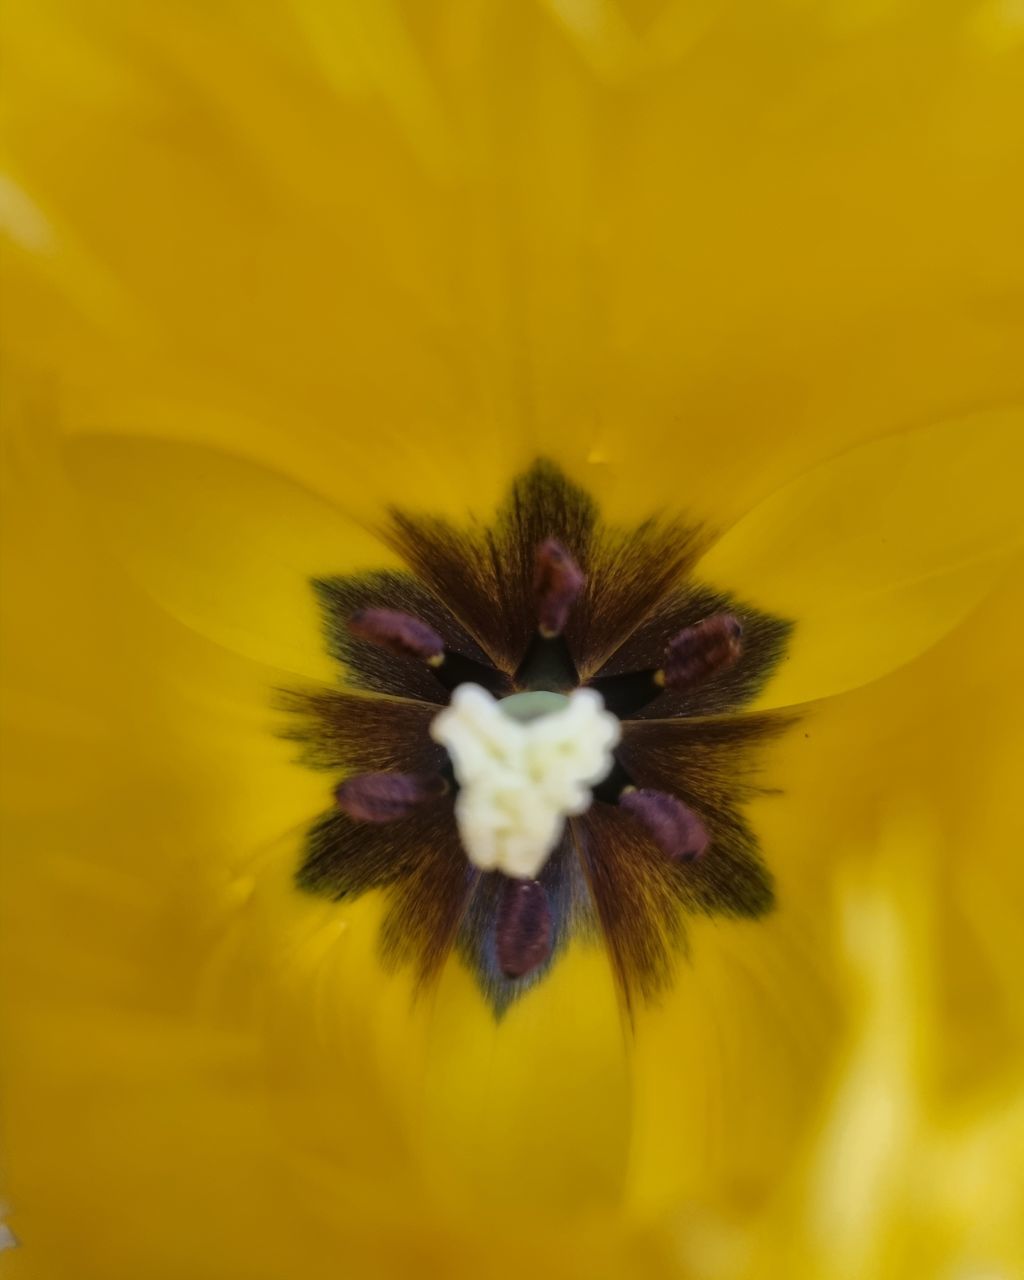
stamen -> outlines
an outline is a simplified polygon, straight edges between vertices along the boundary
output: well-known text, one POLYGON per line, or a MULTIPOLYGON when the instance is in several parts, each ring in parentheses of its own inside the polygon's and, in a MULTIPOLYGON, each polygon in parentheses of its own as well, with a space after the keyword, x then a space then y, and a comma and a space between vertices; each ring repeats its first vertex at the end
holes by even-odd
POLYGON ((428 624, 409 614, 389 609, 371 608, 358 611, 349 620, 348 625, 354 635, 388 649, 397 654, 420 658, 432 666, 440 666, 444 659, 444 642, 441 636, 428 624))
POLYGON ((498 962, 505 976, 511 978, 523 977, 548 959, 552 949, 553 919, 547 893, 537 880, 508 880, 504 886, 498 914, 496 936, 498 962))
POLYGON ((655 681, 660 685, 676 690, 684 690, 732 667, 741 655, 743 628, 738 618, 730 614, 722 613, 707 618, 683 630, 670 640, 667 647, 664 667, 655 674, 655 681))
POLYGON ((534 587, 539 633, 548 640, 561 634, 567 624, 570 613, 580 595, 587 579, 567 549, 557 539, 549 538, 539 546, 536 553, 534 587))
POLYGON ((359 822, 384 823, 407 817, 423 805, 444 795, 448 789, 448 784, 439 774, 368 773, 348 778, 337 787, 335 794, 338 807, 359 822))
POLYGON ((625 788, 619 799, 620 806, 632 814, 647 830, 652 839, 672 861, 691 862, 702 856, 710 845, 710 838, 702 820, 676 797, 664 792, 650 789, 625 788))

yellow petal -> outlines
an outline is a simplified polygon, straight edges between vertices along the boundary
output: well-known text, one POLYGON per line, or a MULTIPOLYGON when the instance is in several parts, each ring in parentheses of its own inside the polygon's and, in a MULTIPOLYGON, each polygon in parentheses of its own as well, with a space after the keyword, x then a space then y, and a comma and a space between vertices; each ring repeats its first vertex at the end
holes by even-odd
POLYGON ((521 1216, 545 1229, 592 1216, 597 1205, 617 1203, 621 1195, 629 1133, 630 1050, 620 1018, 614 982, 606 957, 593 947, 574 946, 536 990, 537 1000, 521 1000, 498 1024, 481 1017, 481 997, 471 976, 456 962, 451 965, 433 1003, 431 1037, 421 1093, 420 1161, 437 1175, 439 1194, 454 1213, 471 1198, 478 1200, 482 1229, 498 1231, 509 1217, 521 1216))
POLYGON ((270 5, 260 11, 155 3, 143 27, 129 6, 112 5, 85 21, 73 3, 15 4, 9 17, 12 180, 53 233, 44 247, 29 239, 13 257, 20 319, 13 340, 34 359, 59 363, 74 423, 203 439, 289 468, 313 485, 355 468, 368 505, 391 495, 406 502, 417 479, 450 511, 470 492, 488 503, 487 454, 552 453, 630 520, 664 504, 718 524, 836 451, 965 405, 1018 397, 1023 389, 1018 340, 1022 191, 1014 162, 1020 85, 1008 46, 985 40, 955 12, 936 14, 922 44, 911 5, 859 22, 856 41, 842 38, 849 5, 818 15, 781 5, 777 22, 752 0, 725 14, 705 5, 520 4, 483 18, 470 6, 440 5, 416 19, 400 6, 270 5), (387 462, 407 440, 415 473, 387 462))
MULTIPOLYGON (((850 1014, 832 914, 837 882, 879 854, 895 825, 912 844, 925 831, 936 937, 926 976, 940 997, 929 1061, 953 1107, 961 1092, 1011 1085, 1024 1057, 1024 1006, 1012 976, 1019 966, 1019 915, 1024 906, 1024 870, 1016 853, 1024 834, 1014 779, 1024 761, 1024 685, 1013 675, 1024 603, 1024 572, 1018 563, 1005 582, 959 627, 919 658, 889 676, 807 708, 800 722, 766 752, 762 779, 779 792, 759 798, 748 811, 776 880, 777 909, 761 922, 694 922, 688 959, 668 1000, 640 1021, 633 1059, 635 1084, 629 1201, 640 1214, 670 1215, 695 1255, 721 1230, 735 1242, 736 1223, 759 1203, 772 1203, 787 1178, 803 1178, 805 1146, 819 1133, 829 1080, 850 1014)), ((732 1274, 720 1260, 710 1274, 732 1274)))
POLYGON ((737 523, 698 566, 697 573, 796 623, 787 658, 757 705, 780 706, 821 698, 880 677, 928 648, 959 623, 994 586, 1009 556, 1024 543, 1024 526, 1016 483, 1024 457, 1024 418, 1018 410, 977 414, 890 437, 838 456, 783 487, 737 523))
POLYGON ((199 446, 141 438, 89 436, 76 439, 67 446, 68 471, 84 498, 87 513, 105 537, 110 552, 173 617, 230 649, 284 671, 333 681, 338 673, 324 652, 321 623, 311 584, 312 577, 392 566, 394 561, 371 533, 345 518, 337 508, 297 484, 252 463, 199 446))

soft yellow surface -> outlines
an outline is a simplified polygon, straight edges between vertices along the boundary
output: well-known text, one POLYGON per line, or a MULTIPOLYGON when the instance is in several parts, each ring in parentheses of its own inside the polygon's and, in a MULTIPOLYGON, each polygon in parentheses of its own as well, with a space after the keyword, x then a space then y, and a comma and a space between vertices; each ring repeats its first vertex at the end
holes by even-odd
POLYGON ((4 847, 0 890, 4 1194, 22 1249, 0 1259, 13 1280, 276 1280, 394 1276, 881 1280, 1011 1276, 1024 1261, 1010 1190, 1024 1161, 1021 1004, 1022 528, 1024 19, 1013 4, 655 0, 146 4, 14 0, 5 11, 7 148, 0 183, 5 268, 4 847), (541 452, 558 460, 621 521, 683 509, 721 533, 700 569, 710 581, 797 620, 793 648, 762 704, 806 704, 804 721, 765 756, 768 795, 749 810, 779 882, 779 910, 762 923, 697 922, 676 989, 628 1035, 602 953, 578 947, 498 1026, 458 964, 413 1008, 407 979, 379 972, 374 899, 338 907, 291 891, 303 824, 326 803, 329 781, 297 766, 275 730, 270 691, 297 678, 329 678, 307 577, 392 563, 373 535, 384 504, 486 516, 517 469, 541 452))

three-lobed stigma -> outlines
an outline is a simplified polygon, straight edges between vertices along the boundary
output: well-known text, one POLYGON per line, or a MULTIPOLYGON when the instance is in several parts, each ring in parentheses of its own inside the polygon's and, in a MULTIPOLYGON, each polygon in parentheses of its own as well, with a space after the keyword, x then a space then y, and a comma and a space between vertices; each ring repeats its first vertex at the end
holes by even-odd
POLYGON ((592 802, 591 788, 609 776, 614 764, 613 750, 621 736, 620 722, 604 709, 603 700, 594 690, 580 689, 567 696, 553 695, 559 702, 527 720, 516 718, 516 699, 538 699, 538 694, 524 693, 498 701, 477 685, 465 684, 455 690, 450 705, 431 724, 431 736, 447 749, 459 788, 455 812, 462 844, 470 861, 483 871, 497 870, 517 879, 535 879, 560 840, 567 816, 583 813, 592 802))

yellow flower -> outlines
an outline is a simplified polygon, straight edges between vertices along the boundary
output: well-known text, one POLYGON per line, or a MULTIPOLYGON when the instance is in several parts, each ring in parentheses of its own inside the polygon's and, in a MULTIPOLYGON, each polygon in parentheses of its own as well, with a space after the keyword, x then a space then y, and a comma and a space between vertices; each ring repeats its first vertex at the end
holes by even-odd
POLYGON ((713 1277, 1010 1274, 1022 1258, 1006 1186, 1018 1158, 1024 1015, 1019 996, 1021 689, 1022 182, 1019 169, 1024 29, 1011 4, 826 3, 592 0, 130 5, 24 0, 7 9, 7 148, 0 187, 5 243, 5 831, 2 893, 3 1196, 18 1249, 2 1258, 15 1280, 144 1280, 416 1275, 713 1277), (543 457, 593 498, 608 526, 632 530, 655 516, 705 531, 692 581, 792 630, 782 662, 746 708, 711 709, 731 723, 794 709, 800 722, 758 749, 759 793, 740 805, 775 884, 776 909, 751 920, 686 913, 687 955, 628 1024, 608 948, 580 938, 497 1021, 470 966, 453 957, 417 999, 414 969, 384 970, 378 945, 389 904, 376 890, 339 902, 295 888, 308 834, 339 779, 298 761, 280 691, 336 687, 313 584, 407 569, 381 532, 392 508, 466 527, 491 521, 512 482, 543 457))

